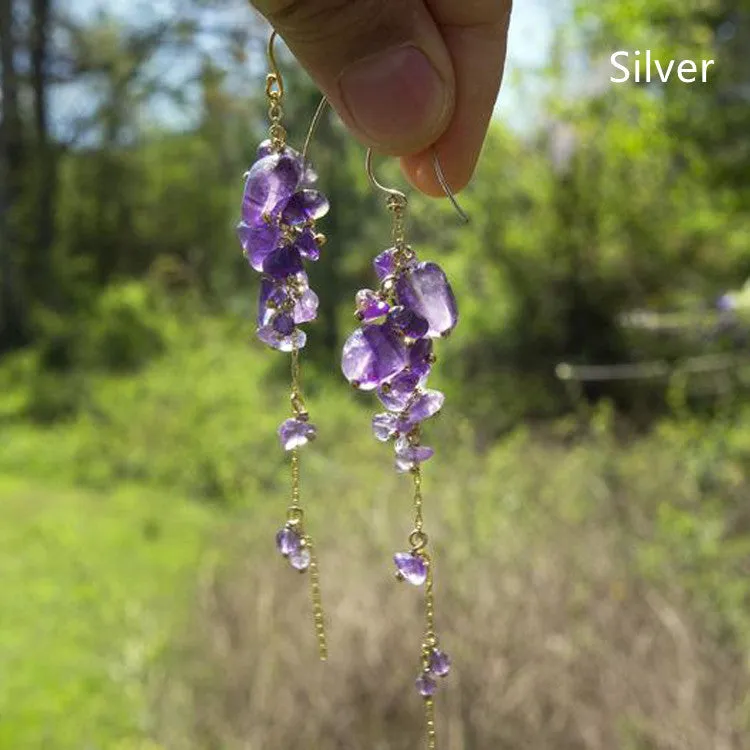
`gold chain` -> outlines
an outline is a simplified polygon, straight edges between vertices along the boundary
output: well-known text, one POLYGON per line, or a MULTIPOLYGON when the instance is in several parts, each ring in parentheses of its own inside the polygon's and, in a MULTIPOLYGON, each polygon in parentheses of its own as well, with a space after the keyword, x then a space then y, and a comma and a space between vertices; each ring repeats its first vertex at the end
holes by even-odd
MULTIPOLYGON (((318 562, 314 544, 310 535, 304 534, 305 547, 310 553, 309 573, 314 627, 318 644, 319 656, 323 662, 327 659, 327 642, 325 626, 325 618, 321 592, 318 562)), ((291 503, 287 511, 287 519, 289 523, 301 525, 303 520, 303 512, 300 502, 300 457, 298 448, 291 451, 291 503)), ((291 403, 293 417, 307 419, 308 415, 301 391, 301 379, 299 355, 298 348, 294 347, 291 353, 291 403)))
POLYGON ((269 104, 268 116, 270 121, 269 130, 269 134, 274 150, 278 152, 282 150, 286 143, 287 133, 282 123, 283 115, 283 109, 281 103, 284 91, 283 84, 280 73, 269 73, 266 78, 266 87, 265 91, 269 104))

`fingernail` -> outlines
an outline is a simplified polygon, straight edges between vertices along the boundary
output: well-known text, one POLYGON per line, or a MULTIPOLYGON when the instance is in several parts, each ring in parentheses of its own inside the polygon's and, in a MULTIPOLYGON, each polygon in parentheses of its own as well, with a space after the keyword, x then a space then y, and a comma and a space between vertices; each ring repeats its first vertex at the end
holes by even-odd
POLYGON ((368 137, 378 144, 395 146, 410 142, 415 142, 433 135, 443 120, 449 101, 449 93, 443 80, 424 53, 412 45, 392 48, 357 62, 348 67, 340 77, 340 87, 343 100, 357 127, 368 137))

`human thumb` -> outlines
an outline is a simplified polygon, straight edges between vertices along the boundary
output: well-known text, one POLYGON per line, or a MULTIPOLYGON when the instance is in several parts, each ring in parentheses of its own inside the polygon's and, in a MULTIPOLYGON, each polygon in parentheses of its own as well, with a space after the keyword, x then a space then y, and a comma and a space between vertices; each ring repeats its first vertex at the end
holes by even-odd
POLYGON ((313 78, 350 129, 362 142, 383 152, 398 155, 416 153, 430 146, 446 129, 451 119, 454 102, 454 77, 451 59, 436 25, 422 0, 253 0, 254 4, 268 19, 313 78))

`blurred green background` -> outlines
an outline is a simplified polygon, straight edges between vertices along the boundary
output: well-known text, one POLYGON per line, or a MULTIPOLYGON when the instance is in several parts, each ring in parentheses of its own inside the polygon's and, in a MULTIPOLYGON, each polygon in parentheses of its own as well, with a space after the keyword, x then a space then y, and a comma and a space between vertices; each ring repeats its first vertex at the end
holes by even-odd
MULTIPOLYGON (((325 668, 317 663, 305 579, 291 574, 274 553, 273 534, 284 517, 290 479, 274 431, 287 412, 288 360, 253 340, 257 275, 247 268, 234 233, 245 172, 266 129, 263 84, 267 29, 240 0, 138 3, 55 0, 0 0, 1 99, 0 184, 0 748, 70 750, 401 749, 419 747, 423 717, 413 684, 420 638, 419 596, 392 583, 390 554, 403 548, 410 528, 409 479, 393 474, 389 452, 369 434, 375 400, 350 392, 337 368, 356 289, 372 285, 370 258, 389 245, 389 217, 363 174, 363 152, 332 115, 323 121, 311 155, 333 209, 320 227, 330 238, 311 277, 323 303, 304 355, 304 381, 321 439, 303 454, 303 497, 318 545, 332 654, 325 668)), ((440 348, 435 384, 449 396, 444 413, 426 427, 438 457, 425 468, 426 520, 436 549, 438 629, 457 666, 438 698, 441 747, 450 750, 745 750, 750 747, 750 483, 746 279, 750 274, 750 2, 743 0, 626 0, 616 3, 517 0, 506 83, 476 177, 460 199, 473 221, 463 228, 446 203, 412 196, 408 236, 420 255, 446 266, 463 312, 460 327, 440 348), (650 49, 658 59, 716 59, 708 84, 610 84, 609 55, 618 50, 650 49)), ((318 94, 287 54, 284 58, 287 126, 293 143, 300 146, 318 94)), ((395 163, 381 158, 377 171, 386 183, 401 183, 395 163)))

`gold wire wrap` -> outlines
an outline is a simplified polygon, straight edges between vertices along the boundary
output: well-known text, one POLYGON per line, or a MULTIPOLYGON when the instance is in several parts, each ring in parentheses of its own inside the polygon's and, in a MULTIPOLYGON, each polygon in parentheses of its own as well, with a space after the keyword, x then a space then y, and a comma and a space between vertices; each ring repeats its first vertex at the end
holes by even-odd
POLYGON ((269 136, 274 150, 280 152, 286 144, 287 134, 282 122, 283 116, 283 109, 281 104, 284 94, 284 88, 283 79, 275 57, 274 43, 278 33, 274 30, 270 36, 267 48, 267 54, 270 70, 266 78, 265 92, 269 105, 268 114, 270 123, 269 128, 269 136))
MULTIPOLYGON (((326 662, 328 653, 324 610, 323 606, 318 563, 315 546, 311 536, 303 532, 304 522, 304 512, 300 503, 300 457, 298 448, 291 451, 291 502, 287 510, 287 523, 298 528, 302 535, 304 546, 310 553, 310 563, 308 568, 314 628, 318 645, 319 659, 326 662)), ((309 417, 302 394, 299 350, 295 346, 291 353, 291 392, 290 399, 293 416, 298 419, 305 420, 309 417)))

